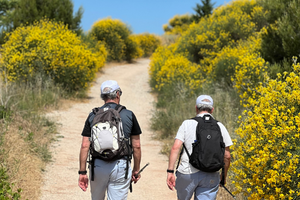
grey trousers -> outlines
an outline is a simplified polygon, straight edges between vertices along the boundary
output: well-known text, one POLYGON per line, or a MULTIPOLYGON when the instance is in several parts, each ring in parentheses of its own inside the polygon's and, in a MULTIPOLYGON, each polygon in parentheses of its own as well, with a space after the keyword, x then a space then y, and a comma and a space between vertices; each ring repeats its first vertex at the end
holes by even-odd
POLYGON ((126 180, 125 178, 126 164, 127 161, 123 159, 115 161, 109 162, 104 161, 99 159, 95 159, 94 177, 94 181, 90 181, 91 192, 92 200, 104 200, 107 191, 107 200, 126 200, 128 195, 129 186, 131 181, 132 171, 129 162, 128 177, 126 180))
POLYGON ((177 178, 176 181, 176 185, 175 187, 177 191, 177 196, 179 200, 190 200, 193 194, 195 200, 215 200, 216 198, 219 187, 220 178, 220 174, 218 172, 214 173, 210 173, 199 171, 195 173, 191 174, 183 174, 177 171, 176 174, 177 178))

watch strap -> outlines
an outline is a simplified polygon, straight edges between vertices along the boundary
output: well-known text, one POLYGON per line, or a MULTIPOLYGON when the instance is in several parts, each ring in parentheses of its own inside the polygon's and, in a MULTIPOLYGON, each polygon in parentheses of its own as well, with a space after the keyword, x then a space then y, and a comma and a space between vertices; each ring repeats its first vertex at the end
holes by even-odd
POLYGON ((78 171, 78 174, 85 175, 87 174, 87 171, 78 171))

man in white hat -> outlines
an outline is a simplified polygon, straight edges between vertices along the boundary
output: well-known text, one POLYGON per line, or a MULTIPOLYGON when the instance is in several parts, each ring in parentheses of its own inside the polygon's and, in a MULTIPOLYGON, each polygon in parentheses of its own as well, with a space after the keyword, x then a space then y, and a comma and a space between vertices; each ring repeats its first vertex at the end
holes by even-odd
MULTIPOLYGON (((132 181, 135 183, 140 179, 140 175, 136 175, 140 169, 141 153, 140 137, 141 131, 139 124, 133 112, 124 108, 120 111, 120 115, 122 122, 124 134, 126 138, 130 139, 133 152, 133 158, 134 162, 132 171, 129 164, 129 169, 126 174, 127 160, 125 159, 120 159, 113 161, 107 161, 95 158, 92 165, 90 167, 90 178, 95 179, 90 181, 91 187, 91 192, 92 200, 104 200, 106 193, 107 193, 107 200, 127 199, 128 190, 132 181), (127 174, 129 178, 125 179, 127 174)), ((86 191, 88 186, 88 180, 86 168, 87 159, 90 146, 91 128, 91 124, 95 115, 92 111, 86 120, 84 128, 81 134, 82 136, 82 143, 80 151, 80 165, 78 186, 84 191, 86 191)), ((104 104, 101 108, 112 108, 117 109, 120 105, 120 100, 122 93, 122 91, 117 82, 113 80, 109 80, 102 83, 101 88, 101 98, 104 102, 104 104)))
MULTIPOLYGON (((195 199, 202 200, 212 200, 216 199, 218 189, 221 177, 219 172, 208 172, 202 171, 192 166, 189 161, 189 155, 191 155, 193 147, 192 148, 192 143, 196 142, 196 130, 198 123, 195 119, 188 119, 183 122, 178 131, 173 145, 170 153, 168 169, 167 170, 167 184, 170 190, 174 190, 174 187, 177 191, 177 195, 178 199, 183 200, 189 200, 194 194, 195 199), (177 169, 176 174, 177 178, 175 178, 174 172, 176 160, 180 151, 180 148, 184 143, 185 149, 182 154, 181 158, 181 162, 177 169), (186 151, 188 151, 188 155, 186 151)), ((208 95, 202 95, 197 98, 195 107, 197 116, 202 118, 208 117, 213 119, 212 115, 211 115, 214 109, 213 106, 213 99, 208 95)), ((224 161, 224 180, 222 180, 225 185, 227 172, 229 168, 230 162, 230 152, 229 147, 233 144, 231 140, 230 136, 227 130, 223 124, 217 121, 217 125, 219 126, 223 140, 225 144, 224 161)))

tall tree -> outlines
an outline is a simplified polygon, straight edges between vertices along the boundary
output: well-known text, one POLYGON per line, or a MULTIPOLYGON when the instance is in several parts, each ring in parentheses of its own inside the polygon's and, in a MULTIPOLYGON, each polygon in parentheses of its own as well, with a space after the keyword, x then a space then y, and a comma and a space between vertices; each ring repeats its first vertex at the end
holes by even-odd
POLYGON ((73 4, 72 0, 0 0, 0 44, 4 43, 5 32, 9 32, 15 29, 21 25, 28 25, 43 18, 46 18, 61 22, 68 26, 69 29, 75 31, 78 35, 82 34, 83 30, 80 26, 81 20, 83 13, 83 9, 81 6, 73 16, 73 4))
POLYGON ((196 23, 198 23, 202 17, 207 16, 211 14, 212 14, 212 13, 215 3, 212 3, 211 0, 201 0, 202 5, 197 3, 195 8, 192 9, 196 12, 196 14, 192 15, 193 19, 196 23))
POLYGON ((11 21, 14 9, 15 8, 17 4, 17 0, 0 0, 0 43, 3 43, 3 40, 5 32, 8 32, 12 30, 12 21, 11 21))
POLYGON ((74 6, 72 0, 20 0, 15 9, 13 20, 13 24, 14 28, 26 23, 31 24, 35 21, 37 21, 45 17, 51 19, 53 19, 57 21, 62 22, 67 25, 68 25, 69 29, 73 30, 80 34, 83 32, 80 26, 81 20, 83 13, 83 9, 84 8, 80 7, 73 17, 73 8, 74 6))

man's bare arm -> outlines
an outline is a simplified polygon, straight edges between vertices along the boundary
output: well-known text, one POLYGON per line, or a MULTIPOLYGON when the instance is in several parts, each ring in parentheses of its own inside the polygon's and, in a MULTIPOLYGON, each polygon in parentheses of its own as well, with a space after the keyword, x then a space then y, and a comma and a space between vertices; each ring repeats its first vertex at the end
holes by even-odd
POLYGON ((137 178, 133 175, 137 174, 140 169, 141 157, 141 150, 140 139, 140 135, 132 135, 131 137, 131 141, 133 149, 133 156, 134 164, 133 169, 132 180, 136 183, 140 178, 140 174, 137 178))
MULTIPOLYGON (((79 160, 79 171, 86 171, 86 162, 87 160, 90 143, 89 138, 87 137, 83 137, 80 151, 79 160)), ((86 191, 88 186, 88 178, 86 174, 80 174, 79 177, 78 184, 80 188, 84 191, 86 191)))
POLYGON ((226 181, 227 173, 230 166, 231 157, 230 152, 230 151, 229 147, 225 147, 224 162, 225 164, 224 169, 225 167, 224 177, 225 175, 224 183, 225 185, 226 181))
MULTIPOLYGON (((175 139, 174 143, 171 150, 169 158, 168 170, 174 170, 175 168, 175 164, 181 147, 183 143, 181 140, 175 139)), ((170 190, 174 190, 175 184, 175 178, 174 173, 167 173, 167 184, 170 190)))
POLYGON ((89 137, 84 137, 83 135, 82 142, 80 152, 79 160, 80 160, 79 166, 80 164, 79 170, 81 171, 85 171, 86 169, 86 165, 88 154, 89 149, 90 145, 89 137))

